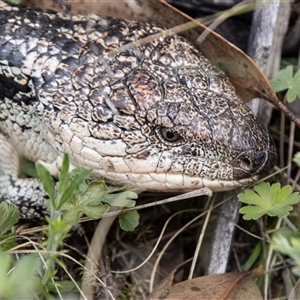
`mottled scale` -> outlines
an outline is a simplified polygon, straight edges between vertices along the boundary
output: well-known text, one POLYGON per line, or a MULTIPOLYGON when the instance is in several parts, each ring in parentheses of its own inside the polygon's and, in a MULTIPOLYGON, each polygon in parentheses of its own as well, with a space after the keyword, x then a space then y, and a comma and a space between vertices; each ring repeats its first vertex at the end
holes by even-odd
POLYGON ((118 185, 130 184, 134 190, 167 191, 187 191, 207 186, 214 191, 225 190, 250 183, 271 170, 276 160, 276 149, 268 131, 252 114, 235 92, 234 88, 223 72, 211 64, 190 42, 175 34, 165 35, 164 29, 154 24, 103 17, 94 15, 86 16, 58 14, 25 7, 12 6, 0 0, 0 153, 4 159, 0 160, 0 188, 0 199, 18 204, 25 218, 44 212, 41 187, 34 181, 18 179, 14 160, 20 155, 44 164, 53 175, 57 177, 65 151, 69 154, 72 167, 94 169, 92 177, 106 180, 109 184, 118 185), (161 37, 150 42, 141 42, 141 39, 162 32, 161 37), (11 156, 10 149, 14 149, 17 154, 11 156), (14 185, 8 185, 8 177, 14 185))

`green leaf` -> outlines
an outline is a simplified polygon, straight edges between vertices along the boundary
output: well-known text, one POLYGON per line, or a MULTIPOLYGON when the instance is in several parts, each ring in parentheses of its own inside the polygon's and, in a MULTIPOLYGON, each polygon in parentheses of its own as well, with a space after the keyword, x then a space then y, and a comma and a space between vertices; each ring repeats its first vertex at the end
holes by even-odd
POLYGON ((137 211, 130 211, 119 215, 119 223, 121 228, 125 231, 132 231, 138 226, 139 222, 139 215, 137 211))
POLYGON ((293 77, 293 67, 290 65, 284 69, 280 70, 275 76, 275 80, 270 81, 273 88, 275 92, 279 92, 284 90, 288 90, 286 97, 287 97, 287 101, 290 102, 294 101, 297 97, 300 97, 300 84, 299 86, 300 78, 300 71, 299 69, 293 77))
POLYGON ((283 69, 281 70, 276 73, 275 78, 275 79, 270 81, 273 89, 274 89, 275 92, 278 92, 289 89, 291 86, 292 81, 293 77, 293 67, 290 65, 283 69))
POLYGON ((282 228, 275 232, 272 236, 272 242, 273 240, 272 247, 273 249, 281 253, 290 257, 293 261, 293 265, 292 271, 295 275, 300 276, 300 235, 299 231, 297 232, 292 232, 290 229, 286 228, 282 228))
POLYGON ((64 154, 63 160, 60 172, 60 179, 68 174, 69 170, 70 163, 69 162, 69 156, 66 154, 64 154))
MULTIPOLYGON (((50 292, 55 293, 57 292, 57 288, 60 292, 60 293, 64 293, 72 291, 74 291, 78 292, 77 288, 74 282, 70 280, 68 281, 64 281, 62 280, 58 282, 49 281, 48 285, 47 283, 47 287, 49 291, 50 292)), ((80 285, 79 282, 78 284, 80 285)), ((70 299, 69 297, 68 299, 70 299)))
POLYGON ((106 185, 103 181, 91 181, 86 188, 86 190, 79 196, 78 197, 78 202, 81 204, 93 205, 97 205, 103 200, 106 195, 108 191, 108 189, 106 185))
POLYGON ((299 168, 300 166, 300 152, 298 152, 294 155, 293 160, 293 162, 295 162, 299 168))
POLYGON ((59 195, 63 194, 63 191, 67 189, 67 186, 70 180, 69 167, 69 156, 66 154, 64 154, 61 169, 59 176, 59 180, 57 184, 57 190, 59 195))
POLYGON ((114 206, 125 207, 129 208, 135 206, 136 202, 130 199, 137 199, 138 197, 138 195, 134 192, 129 191, 125 191, 120 193, 114 194, 107 194, 102 201, 109 204, 109 205, 114 206))
POLYGON ((129 185, 124 185, 126 186, 118 187, 109 187, 108 190, 109 188, 109 193, 113 193, 122 192, 130 189, 131 186, 129 185))
POLYGON ((102 203, 96 206, 89 206, 85 204, 79 204, 76 206, 71 205, 67 203, 62 207, 66 210, 64 213, 64 219, 67 224, 77 224, 82 216, 84 214, 91 218, 96 219, 102 218, 104 214, 109 210, 109 206, 107 205, 102 204, 102 203))
POLYGON ((44 166, 39 163, 36 163, 36 170, 41 181, 43 185, 45 191, 46 191, 50 198, 52 203, 54 203, 55 199, 54 182, 52 177, 49 172, 44 166))
POLYGON ((107 203, 110 205, 124 207, 132 207, 135 205, 135 201, 131 200, 131 198, 137 198, 137 194, 133 192, 125 191, 111 194, 107 194, 113 190, 114 192, 123 190, 122 188, 112 189, 106 186, 105 182, 101 181, 92 181, 86 187, 85 185, 85 190, 82 189, 72 197, 72 200, 62 206, 62 210, 66 211, 65 215, 67 222, 73 223, 81 217, 83 213, 89 217, 95 219, 101 218, 109 209, 109 205, 103 205, 102 202, 107 203))
POLYGON ((245 192, 238 195, 238 198, 241 202, 252 205, 240 208, 240 213, 245 215, 243 217, 245 220, 256 219, 266 214, 273 217, 276 216, 280 218, 286 217, 292 209, 292 205, 300 201, 300 196, 298 192, 292 193, 292 188, 288 185, 281 188, 279 183, 273 184, 271 187, 269 183, 262 182, 255 186, 254 189, 256 191, 246 190, 245 192))
POLYGON ((62 206, 62 210, 65 211, 64 215, 66 223, 72 224, 76 224, 79 220, 83 214, 84 214, 91 218, 96 219, 101 218, 109 209, 109 205, 103 205, 102 201, 104 197, 107 193, 108 189, 103 181, 94 181, 85 186, 85 191, 80 190, 74 195, 73 195, 71 200, 66 203, 62 206))
POLYGON ((13 262, 12 255, 9 254, 4 252, 0 252, 0 266, 1 264, 0 273, 0 294, 1 296, 1 292, 4 287, 1 285, 4 285, 4 282, 7 277, 7 274, 12 263, 13 262))
POLYGON ((58 211, 61 208, 64 203, 70 199, 72 195, 76 193, 79 189, 80 186, 89 175, 91 174, 92 170, 83 170, 79 172, 78 172, 72 180, 68 183, 63 191, 61 191, 62 193, 57 202, 57 206, 55 207, 58 211))
POLYGON ((265 210, 263 211, 262 209, 258 207, 246 206, 247 207, 242 207, 239 212, 242 214, 244 214, 243 219, 246 220, 251 220, 251 219, 255 220, 266 214, 268 212, 265 210))
POLYGON ((9 0, 9 2, 13 4, 18 4, 19 6, 22 2, 22 0, 9 0))
POLYGON ((13 225, 14 225, 18 222, 19 218, 19 214, 18 210, 15 205, 6 202, 2 202, 0 205, 0 236, 2 236, 11 229, 13 225))
POLYGON ((250 256, 249 256, 247 260, 242 267, 242 271, 246 272, 252 269, 254 269, 254 265, 258 258, 261 254, 262 250, 262 245, 261 241, 256 244, 256 245, 250 256))
MULTIPOLYGON (((42 243, 42 245, 46 247, 50 250, 51 250, 51 254, 47 261, 49 261, 53 262, 53 261, 58 254, 59 253, 55 250, 62 246, 63 242, 63 240, 70 236, 70 232, 72 228, 72 224, 66 224, 62 215, 59 216, 51 219, 47 216, 46 217, 46 221, 48 222, 49 226, 44 230, 44 234, 48 237, 42 243)), ((54 271, 51 269, 55 266, 51 266, 51 267, 47 269, 46 273, 44 274, 44 278, 49 278, 50 271, 54 271)))
POLYGON ((40 267, 40 262, 38 258, 34 256, 30 255, 23 257, 17 262, 12 270, 9 270, 13 262, 11 255, 4 253, 0 252, 0 296, 1 299, 35 299, 34 292, 38 285, 38 279, 36 275, 40 267))
POLYGON ((71 207, 67 202, 63 207, 66 209, 63 215, 64 222, 67 224, 74 225, 78 223, 79 222, 82 215, 83 214, 81 209, 77 207, 71 207), (67 208, 70 207, 69 209, 67 208))
POLYGON ((101 204, 103 205, 93 206, 86 206, 82 207, 82 212, 89 217, 93 219, 98 219, 102 217, 108 212, 109 208, 109 206, 105 204, 101 204))
POLYGON ((24 158, 21 158, 20 161, 20 178, 29 177, 37 178, 38 176, 35 165, 35 163, 24 158))

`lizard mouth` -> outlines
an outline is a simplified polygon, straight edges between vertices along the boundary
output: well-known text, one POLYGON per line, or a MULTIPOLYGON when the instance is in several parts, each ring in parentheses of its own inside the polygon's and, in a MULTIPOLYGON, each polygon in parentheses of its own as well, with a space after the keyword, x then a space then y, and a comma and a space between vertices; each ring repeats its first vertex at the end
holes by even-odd
POLYGON ((238 187, 245 186, 249 185, 258 180, 259 176, 256 175, 238 180, 230 180, 212 179, 197 177, 190 176, 185 174, 168 174, 166 177, 165 174, 159 173, 150 173, 148 174, 127 174, 128 176, 127 180, 130 187, 133 191, 150 191, 155 192, 159 191, 168 192, 188 192, 206 187, 215 192, 230 190, 234 189, 238 187), (134 185, 129 184, 134 181, 136 181, 134 185))

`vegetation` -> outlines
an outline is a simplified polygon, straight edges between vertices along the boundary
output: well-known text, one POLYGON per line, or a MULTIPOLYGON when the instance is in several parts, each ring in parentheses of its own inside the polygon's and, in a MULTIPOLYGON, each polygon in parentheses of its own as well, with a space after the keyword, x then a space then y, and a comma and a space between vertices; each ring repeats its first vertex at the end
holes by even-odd
MULTIPOLYGON (((0 299, 33 299, 35 295, 40 295, 50 300, 53 292, 60 294, 67 291, 80 290, 79 286, 74 280, 62 281, 57 281, 57 267, 61 268, 68 274, 66 266, 62 259, 68 253, 63 247, 65 240, 70 236, 72 228, 78 226, 83 214, 92 219, 98 219, 104 216, 109 210, 110 206, 116 206, 120 209, 134 207, 136 194, 121 188, 108 188, 103 181, 93 181, 88 184, 84 181, 90 174, 92 170, 75 170, 69 173, 69 158, 65 155, 58 182, 54 185, 54 180, 42 165, 36 163, 36 169, 42 183, 50 198, 45 204, 49 209, 49 216, 44 216, 48 226, 43 230, 45 239, 40 245, 31 241, 35 250, 33 254, 26 255, 15 261, 11 253, 18 253, 18 250, 13 250, 16 245, 17 234, 13 227, 19 220, 17 207, 2 201, 0 205, 0 261, 1 265, 0 278, 0 299)), ((132 231, 138 224, 139 215, 135 210, 123 213, 120 210, 119 219, 121 228, 126 231, 132 231)), ((79 261, 78 266, 83 267, 79 261)))
MULTIPOLYGON (((150 272, 158 274, 155 261, 151 260, 155 250, 160 252, 159 258, 166 253, 170 264, 161 272, 164 279, 170 279, 166 274, 172 273, 168 267, 178 265, 177 260, 183 261, 186 255, 193 256, 190 249, 195 249, 195 234, 204 224, 203 216, 208 215, 209 205, 213 208, 217 207, 208 201, 201 201, 197 198, 192 200, 171 205, 161 205, 141 214, 141 219, 134 208, 137 195, 126 188, 110 188, 102 181, 85 182, 92 170, 76 170, 69 173, 69 157, 65 156, 59 180, 55 183, 47 171, 40 165, 36 165, 36 170, 50 198, 47 204, 49 215, 44 219, 45 226, 33 227, 32 231, 16 225, 19 221, 18 212, 13 205, 3 202, 0 205, 0 299, 10 300, 14 299, 55 298, 66 299, 67 297, 78 298, 83 291, 87 274, 91 274, 96 280, 91 283, 95 290, 102 286, 110 286, 120 278, 124 281, 117 287, 118 291, 114 292, 112 287, 111 300, 116 295, 121 299, 143 299, 143 292, 151 290, 146 284, 150 272), (91 232, 95 230, 93 221, 86 223, 81 222, 88 220, 104 218, 115 215, 117 209, 120 227, 113 227, 107 239, 107 245, 103 249, 104 254, 100 261, 105 261, 105 252, 119 260, 110 270, 105 263, 95 272, 91 266, 83 265, 89 247, 88 242, 83 246, 83 240, 90 240, 91 232), (84 226, 85 233, 73 248, 69 243, 73 236, 79 233, 84 226), (174 248, 168 251, 168 245, 185 229, 185 235, 176 239, 174 248), (158 242, 164 242, 164 247, 158 248, 158 242), (112 273, 119 276, 111 280, 112 273), (171 224, 169 232, 164 229, 171 224), (105 273, 102 277, 99 270, 105 273)), ((288 297, 297 299, 300 273, 300 197, 297 182, 299 178, 300 153, 295 153, 293 161, 295 166, 293 171, 294 181, 291 176, 285 181, 290 184, 280 185, 278 174, 239 194, 238 199, 245 205, 239 210, 243 218, 239 223, 244 230, 238 231, 234 249, 236 265, 230 266, 231 269, 242 271, 257 269, 263 270, 264 275, 255 279, 266 298, 270 288, 274 289, 277 297, 288 297)), ((290 103, 300 96, 299 83, 300 71, 294 72, 294 68, 290 65, 278 72, 271 84, 276 92, 288 91, 283 97, 290 103)), ((157 196, 149 195, 150 201, 155 202, 157 196)), ((201 265, 197 274, 201 274, 201 265)))

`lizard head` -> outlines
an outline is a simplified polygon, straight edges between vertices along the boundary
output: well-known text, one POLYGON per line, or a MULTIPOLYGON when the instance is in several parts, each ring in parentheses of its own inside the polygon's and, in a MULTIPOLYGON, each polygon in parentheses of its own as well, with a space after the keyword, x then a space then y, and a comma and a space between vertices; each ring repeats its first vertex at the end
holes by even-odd
MULTIPOLYGON (((88 57, 88 54, 102 53, 102 59, 92 63, 88 62, 77 67, 73 72, 71 81, 62 86, 68 86, 77 91, 71 96, 73 100, 66 105, 62 100, 66 91, 58 89, 54 103, 60 123, 58 131, 61 137, 68 136, 67 142, 59 141, 65 144, 74 166, 94 168, 96 177, 103 177, 113 184, 132 184, 137 190, 166 191, 197 189, 206 186, 215 191, 230 189, 253 182, 272 169, 276 161, 276 151, 273 140, 267 130, 253 115, 251 111, 237 95, 233 86, 223 72, 211 64, 196 48, 183 38, 175 35, 162 38, 117 52, 110 56, 108 50, 103 52, 103 43, 98 46, 96 41, 91 45, 86 44, 82 51, 82 57, 88 57)), ((137 26, 137 23, 127 23, 123 21, 122 26, 114 24, 120 31, 118 36, 114 30, 114 40, 106 31, 110 52, 114 43, 117 48, 133 40, 127 34, 125 43, 123 32, 127 26, 137 26)), ((139 32, 144 34, 150 28, 147 24, 143 29, 139 23, 139 32)))

